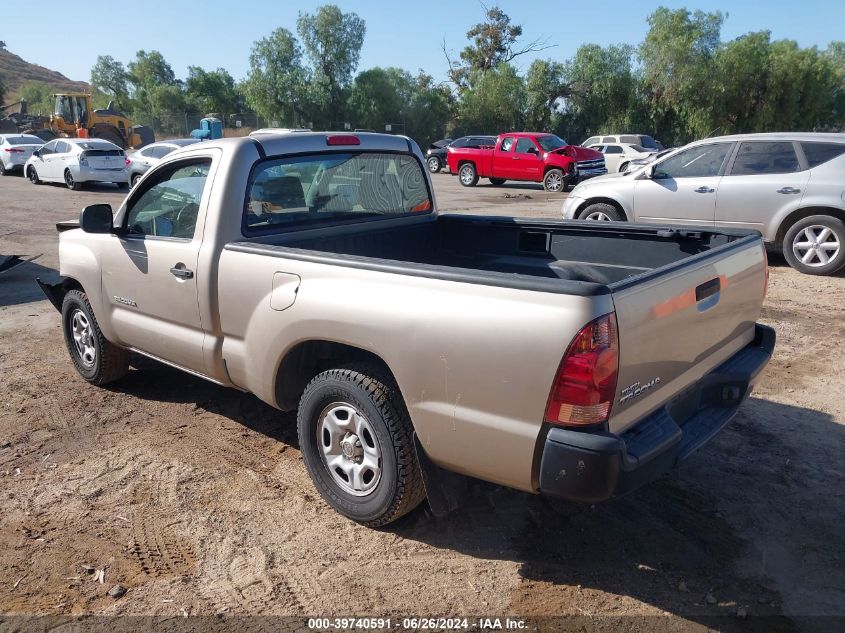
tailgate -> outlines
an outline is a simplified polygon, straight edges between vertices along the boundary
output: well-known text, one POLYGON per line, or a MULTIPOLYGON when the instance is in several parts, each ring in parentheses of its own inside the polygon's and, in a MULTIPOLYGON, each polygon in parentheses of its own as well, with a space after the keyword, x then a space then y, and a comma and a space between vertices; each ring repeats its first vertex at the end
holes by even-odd
POLYGON ((759 237, 749 236, 715 249, 657 269, 637 279, 611 286, 619 331, 619 370, 616 394, 609 423, 611 432, 619 433, 677 395, 745 346, 753 339, 765 292, 766 266, 765 250, 759 237))

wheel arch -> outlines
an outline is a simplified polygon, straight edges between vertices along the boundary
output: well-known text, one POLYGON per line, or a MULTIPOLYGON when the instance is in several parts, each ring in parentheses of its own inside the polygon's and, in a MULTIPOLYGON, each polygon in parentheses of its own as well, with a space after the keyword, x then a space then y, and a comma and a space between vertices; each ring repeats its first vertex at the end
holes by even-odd
POLYGON ((394 375, 387 363, 378 355, 368 350, 348 344, 322 339, 309 339, 298 343, 287 351, 277 367, 274 385, 276 405, 284 411, 295 410, 306 386, 316 375, 324 371, 351 363, 367 363, 380 369, 390 378, 401 392, 394 375))
POLYGON ((58 283, 52 284, 43 282, 40 278, 36 278, 36 281, 47 298, 56 309, 61 313, 64 298, 69 291, 74 290, 85 292, 84 288, 79 281, 71 277, 62 277, 58 283))
POLYGON ((826 215, 834 217, 845 222, 845 210, 835 207, 817 205, 804 207, 796 210, 787 215, 780 223, 775 236, 774 245, 777 248, 782 248, 784 239, 790 228, 796 223, 808 217, 819 215, 826 215))
POLYGON ((578 206, 575 212, 575 219, 579 219, 578 216, 589 206, 593 204, 600 203, 609 204, 618 210, 623 217, 625 221, 631 221, 630 215, 618 201, 611 198, 603 197, 597 197, 588 199, 578 206))

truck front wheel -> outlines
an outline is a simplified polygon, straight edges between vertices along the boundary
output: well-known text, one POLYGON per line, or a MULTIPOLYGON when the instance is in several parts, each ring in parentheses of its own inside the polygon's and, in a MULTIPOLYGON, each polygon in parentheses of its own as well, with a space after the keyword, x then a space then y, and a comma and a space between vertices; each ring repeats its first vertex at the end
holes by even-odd
POLYGON ((109 342, 102 334, 85 293, 78 290, 71 290, 65 295, 62 306, 62 318, 65 342, 72 360, 79 374, 89 383, 100 386, 119 379, 127 373, 129 365, 129 356, 128 351, 109 342))
POLYGON ((466 187, 471 187, 477 185, 479 178, 475 166, 471 163, 464 163, 459 169, 458 176, 462 185, 466 187))
POLYGON ((297 418, 299 442, 307 470, 321 496, 338 512, 351 519, 370 527, 382 526, 396 520, 416 507, 425 497, 424 485, 414 446, 412 425, 406 408, 397 387, 374 366, 363 365, 326 371, 316 376, 307 386, 300 400, 297 418))
POLYGON ((546 191, 556 193, 564 190, 564 175, 562 170, 558 169, 550 169, 545 175, 543 181, 543 186, 546 191))

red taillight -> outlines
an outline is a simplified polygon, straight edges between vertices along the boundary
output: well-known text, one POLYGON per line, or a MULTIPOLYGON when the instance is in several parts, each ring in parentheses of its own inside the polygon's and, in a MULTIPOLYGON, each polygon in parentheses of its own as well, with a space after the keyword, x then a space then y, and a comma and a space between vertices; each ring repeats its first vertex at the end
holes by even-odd
POLYGON ((14 148, 6 148, 4 151, 8 153, 24 153, 24 149, 14 148))
POLYGON ((618 339, 615 313, 610 313, 593 321, 583 328, 570 344, 560 364, 549 398, 544 418, 547 423, 565 426, 577 426, 598 424, 608 419, 615 393, 618 373, 618 339))
POLYGON ((130 165, 132 161, 128 158, 125 158, 125 164, 126 166, 130 165))
POLYGON ((359 137, 352 135, 332 135, 327 137, 326 141, 328 146, 355 145, 360 145, 360 141, 359 137))

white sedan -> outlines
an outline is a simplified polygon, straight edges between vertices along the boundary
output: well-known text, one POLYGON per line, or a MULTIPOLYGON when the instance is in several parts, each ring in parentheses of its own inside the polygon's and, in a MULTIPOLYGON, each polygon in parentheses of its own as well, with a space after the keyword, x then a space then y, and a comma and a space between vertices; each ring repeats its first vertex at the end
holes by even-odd
POLYGON ((128 163, 123 149, 110 142, 100 139, 62 138, 53 140, 34 152, 25 165, 24 172, 32 183, 53 182, 63 183, 72 190, 79 190, 85 182, 112 182, 122 189, 129 188, 129 178, 128 163))
POLYGON ((6 175, 17 169, 22 169, 23 166, 35 150, 44 145, 44 141, 39 137, 29 134, 2 134, 0 137, 0 176, 6 175))
POLYGON ((609 173, 620 172, 625 171, 629 161, 646 158, 654 154, 658 150, 651 150, 638 145, 627 143, 608 143, 606 144, 593 144, 589 146, 592 149, 599 151, 604 154, 606 167, 609 173))

